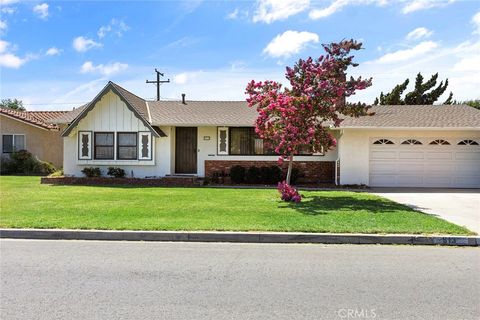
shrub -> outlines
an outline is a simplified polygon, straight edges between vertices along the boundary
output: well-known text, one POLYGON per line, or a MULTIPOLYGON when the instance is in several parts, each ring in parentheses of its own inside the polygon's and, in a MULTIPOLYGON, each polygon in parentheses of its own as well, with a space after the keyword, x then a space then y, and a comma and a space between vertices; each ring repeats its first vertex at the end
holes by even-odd
POLYGON ((13 152, 9 157, 3 157, 1 160, 1 174, 38 174, 47 175, 53 173, 56 169, 51 163, 39 160, 35 157, 29 152, 25 150, 21 150, 17 152, 13 152))
POLYGON ((260 169, 261 183, 266 184, 276 184, 281 181, 282 177, 282 173, 281 169, 277 166, 272 166, 270 167, 261 167, 260 169))
POLYGON ((259 168, 252 166, 250 167, 249 167, 246 173, 246 179, 247 183, 256 184, 260 182, 261 180, 261 173, 259 168))
POLYGON ((101 172, 100 168, 96 167, 97 168, 91 167, 87 167, 83 169, 82 170, 81 172, 87 177, 99 177, 101 176, 101 172))
POLYGON ((64 176, 64 173, 63 169, 59 169, 61 170, 57 170, 50 174, 49 177, 59 177, 64 176))
POLYGON ((125 171, 122 169, 118 167, 109 167, 108 170, 107 175, 112 176, 116 178, 124 178, 126 175, 125 171))
POLYGON ((278 187, 277 188, 281 195, 281 199, 284 201, 289 202, 296 202, 296 203, 300 202, 302 198, 301 196, 295 188, 283 181, 278 183, 278 187))
POLYGON ((232 166, 230 170, 230 177, 232 182, 235 183, 243 183, 245 180, 245 168, 239 165, 234 165, 236 166, 232 166))
POLYGON ((292 168, 291 176, 290 179, 290 183, 291 185, 295 185, 297 183, 298 179, 304 177, 304 174, 297 168, 292 168))

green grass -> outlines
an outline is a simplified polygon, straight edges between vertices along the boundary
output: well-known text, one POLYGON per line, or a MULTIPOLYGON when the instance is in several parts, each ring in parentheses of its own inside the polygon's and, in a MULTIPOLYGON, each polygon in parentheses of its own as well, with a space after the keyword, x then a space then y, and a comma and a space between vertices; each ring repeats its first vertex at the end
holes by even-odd
POLYGON ((41 185, 38 177, 21 177, 5 176, 0 178, 0 197, 1 203, 0 226, 10 228, 50 228, 140 230, 189 230, 290 231, 351 233, 399 233, 432 234, 470 234, 468 230, 435 217, 415 211, 403 205, 367 193, 338 191, 303 191, 304 199, 300 204, 280 202, 277 190, 267 189, 166 188, 59 186, 41 185))

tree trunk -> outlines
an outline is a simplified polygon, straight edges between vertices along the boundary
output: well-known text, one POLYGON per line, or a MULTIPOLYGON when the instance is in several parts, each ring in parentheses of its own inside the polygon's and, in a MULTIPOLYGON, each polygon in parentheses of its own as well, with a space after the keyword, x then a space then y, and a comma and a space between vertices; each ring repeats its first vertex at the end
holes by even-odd
POLYGON ((290 185, 291 174, 293 165, 293 156, 290 156, 288 167, 287 175, 286 179, 286 183, 290 185))

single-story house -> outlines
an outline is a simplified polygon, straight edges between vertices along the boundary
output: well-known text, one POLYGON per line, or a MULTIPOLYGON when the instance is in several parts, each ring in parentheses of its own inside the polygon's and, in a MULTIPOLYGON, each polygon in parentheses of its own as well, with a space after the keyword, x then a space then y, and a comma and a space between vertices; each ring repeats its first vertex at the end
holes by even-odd
MULTIPOLYGON (((217 172, 228 172, 233 165, 256 166, 276 164, 278 157, 264 148, 263 141, 255 136, 253 125, 258 113, 243 101, 187 101, 184 95, 182 101, 147 101, 110 81, 103 90, 89 103, 57 119, 63 129, 64 145, 64 171, 66 175, 82 176, 81 168, 118 166, 126 170, 128 176, 141 177, 161 177, 171 175, 195 175, 201 177, 210 176, 217 172)), ((306 181, 312 183, 326 182, 349 185, 420 187, 441 187, 480 188, 480 111, 465 105, 403 105, 399 106, 373 106, 374 115, 357 118, 346 118, 338 128, 330 128, 338 141, 336 149, 320 154, 310 154, 306 152, 295 157, 295 164, 305 175, 306 181)))
POLYGON ((20 111, 4 108, 0 108, 0 135, 1 133, 0 148, 2 157, 9 157, 13 151, 26 150, 30 152, 39 159, 45 161, 50 162, 59 169, 63 164, 63 139, 60 131, 58 125, 51 123, 54 119, 67 113, 66 111, 20 111))

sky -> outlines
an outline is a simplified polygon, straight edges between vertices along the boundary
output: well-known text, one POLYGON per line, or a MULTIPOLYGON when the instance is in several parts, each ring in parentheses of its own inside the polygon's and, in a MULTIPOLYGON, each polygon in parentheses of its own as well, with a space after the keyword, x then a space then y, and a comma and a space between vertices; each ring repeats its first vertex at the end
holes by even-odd
MULTIPOLYGON (((372 87, 359 92, 348 100, 372 103, 376 96, 408 78, 413 80, 419 71, 427 78, 438 71, 440 80, 449 79, 448 91, 453 91, 455 100, 480 99, 480 0, 323 0, 191 1, 34 1, 0 0, 0 98, 20 98, 28 110, 70 110, 91 100, 111 80, 146 99, 156 99, 156 87, 144 81, 155 79, 155 68, 160 70, 170 82, 161 86, 161 98, 165 100, 179 100, 184 92, 189 100, 243 100, 246 85, 251 79, 260 80, 270 79, 286 83, 284 76, 286 66, 293 65, 299 58, 318 57, 323 53, 322 44, 353 38, 363 42, 364 49, 356 53, 356 61, 361 65, 348 71, 349 75, 374 78, 372 87)), ((441 99, 446 100, 447 91, 441 99)))

